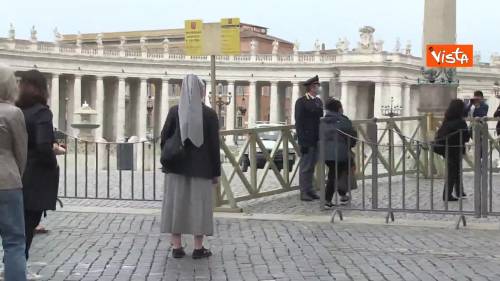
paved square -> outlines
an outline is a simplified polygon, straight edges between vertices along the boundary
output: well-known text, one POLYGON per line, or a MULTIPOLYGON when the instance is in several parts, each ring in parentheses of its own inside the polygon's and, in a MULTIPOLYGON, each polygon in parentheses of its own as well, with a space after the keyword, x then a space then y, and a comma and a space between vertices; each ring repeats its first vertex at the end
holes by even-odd
POLYGON ((43 276, 43 280, 204 280, 406 280, 500 280, 500 236, 497 231, 475 230, 461 230, 375 225, 360 225, 229 219, 216 219, 216 233, 207 243, 215 255, 211 259, 194 261, 189 257, 192 250, 191 238, 186 240, 188 257, 176 261, 171 255, 168 236, 159 233, 157 215, 149 215, 57 212, 50 214, 44 224, 52 231, 47 235, 37 235, 33 248, 30 268, 43 276))

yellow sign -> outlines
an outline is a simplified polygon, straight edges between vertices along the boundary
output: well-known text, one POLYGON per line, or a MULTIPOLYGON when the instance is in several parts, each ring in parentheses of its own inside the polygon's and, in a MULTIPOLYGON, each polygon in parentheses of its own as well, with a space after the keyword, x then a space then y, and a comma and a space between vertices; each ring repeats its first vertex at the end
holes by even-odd
POLYGON ((185 20, 185 53, 190 56, 213 55, 236 55, 240 54, 240 22, 239 18, 225 18, 219 23, 209 23, 205 24, 200 20, 185 20))
POLYGON ((203 22, 200 20, 185 20, 185 53, 190 56, 198 56, 203 55, 203 43, 202 38, 203 22))
POLYGON ((220 26, 221 30, 221 53, 225 55, 240 55, 240 18, 225 18, 221 20, 220 26))

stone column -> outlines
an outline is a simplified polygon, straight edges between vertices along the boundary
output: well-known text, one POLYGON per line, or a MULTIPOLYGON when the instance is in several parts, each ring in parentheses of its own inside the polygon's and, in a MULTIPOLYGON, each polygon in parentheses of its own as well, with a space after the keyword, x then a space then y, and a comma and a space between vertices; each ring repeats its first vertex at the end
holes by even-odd
POLYGON ((207 81, 206 86, 205 104, 206 106, 211 107, 212 107, 211 98, 211 93, 210 95, 211 89, 211 82, 207 81))
POLYGON ((348 97, 349 93, 348 94, 349 87, 349 83, 347 82, 342 82, 341 85, 341 95, 340 100, 344 109, 345 112, 347 113, 348 106, 350 106, 348 97))
POLYGON ((300 95, 300 93, 299 82, 293 82, 292 85, 292 91, 291 110, 291 116, 290 121, 291 119, 291 124, 295 124, 295 104, 298 99, 299 99, 300 95))
POLYGON ((95 130, 96 134, 95 135, 96 141, 100 141, 104 140, 104 127, 103 129, 104 123, 104 110, 105 112, 104 105, 104 84, 103 77, 101 76, 96 76, 96 108, 97 114, 96 119, 97 117, 97 122, 100 126, 95 130))
POLYGON ((52 76, 51 89, 50 104, 51 110, 53 114, 53 126, 56 128, 60 129, 59 124, 59 99, 60 101, 59 92, 59 74, 53 73, 52 76))
POLYGON ((118 142, 124 141, 125 137, 125 104, 126 106, 125 97, 125 93, 126 89, 125 82, 125 77, 119 77, 118 85, 117 98, 117 104, 116 133, 116 137, 118 142))
POLYGON ((270 123, 275 124, 279 123, 279 111, 278 106, 279 108, 278 86, 278 82, 277 81, 273 81, 271 82, 270 93, 270 123))
POLYGON ((168 115, 169 109, 170 109, 169 96, 169 89, 170 85, 169 83, 169 79, 163 79, 162 82, 161 101, 161 120, 162 124, 164 123, 168 115))
POLYGON ((138 116, 137 121, 138 136, 141 141, 145 141, 146 139, 147 127, 147 104, 148 96, 147 89, 148 83, 146 78, 141 78, 140 81, 139 97, 138 116))
POLYGON ((75 74, 74 78, 73 93, 74 97, 73 98, 73 111, 72 113, 74 117, 73 118, 73 123, 77 123, 81 121, 79 115, 74 114, 80 109, 82 104, 81 97, 81 88, 82 90, 81 83, 81 75, 75 74))
POLYGON ((380 118, 382 117, 381 110, 383 103, 383 83, 381 82, 376 82, 375 85, 374 102, 373 107, 374 105, 374 110, 373 110, 375 119, 376 118, 380 118))
MULTIPOLYGON (((408 84, 404 84, 403 89, 402 101, 403 111, 403 116, 408 117, 414 115, 412 114, 411 93, 411 86, 408 84)), ((416 121, 411 121, 409 122, 403 122, 403 134, 408 137, 412 137, 411 135, 414 130, 415 130, 416 126, 419 123, 416 121)))
POLYGON ((232 96, 231 103, 227 106, 226 115, 226 130, 231 130, 235 129, 236 106, 236 99, 235 82, 233 81, 228 81, 228 86, 227 90, 229 94, 230 92, 232 96))
POLYGON ((347 104, 344 108, 344 113, 352 119, 358 119, 358 113, 360 109, 357 102, 361 102, 358 97, 359 97, 359 87, 358 83, 354 82, 350 82, 352 83, 348 83, 347 89, 347 94, 346 101, 347 99, 347 104))
POLYGON ((249 99, 248 120, 248 127, 250 128, 255 126, 257 119, 258 108, 257 110, 258 104, 258 102, 256 88, 256 81, 250 81, 249 88, 249 99))
POLYGON ((411 116, 412 114, 411 95, 411 87, 409 84, 405 84, 404 86, 403 93, 403 100, 402 104, 403 108, 403 116, 411 116))
MULTIPOLYGON (((390 95, 393 99, 393 105, 396 106, 403 106, 402 100, 403 102, 402 95, 402 84, 399 82, 395 82, 397 83, 390 83, 390 95)), ((390 100, 388 100, 386 105, 390 105, 390 100)))
POLYGON ((330 79, 329 86, 329 97, 333 97, 338 98, 338 90, 336 89, 337 79, 333 78, 334 79, 330 79))

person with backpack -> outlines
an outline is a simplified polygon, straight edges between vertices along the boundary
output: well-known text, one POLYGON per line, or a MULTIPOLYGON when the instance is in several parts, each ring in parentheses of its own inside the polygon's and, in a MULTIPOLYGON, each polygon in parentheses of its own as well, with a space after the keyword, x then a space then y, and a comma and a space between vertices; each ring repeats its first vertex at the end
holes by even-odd
POLYGON ((161 233, 171 233, 172 254, 174 258, 181 258, 186 255, 182 245, 182 234, 188 234, 194 235, 194 249, 192 253, 192 259, 208 258, 213 254, 203 246, 203 237, 213 235, 213 193, 221 173, 219 129, 219 121, 215 111, 202 103, 205 95, 205 87, 202 81, 195 75, 190 74, 185 77, 182 83, 180 104, 170 109, 161 134, 161 144, 162 152, 161 161, 165 175, 164 194, 161 216, 161 233))
POLYGON ((447 179, 443 191, 443 201, 458 201, 458 198, 462 198, 467 196, 462 190, 461 181, 461 163, 466 150, 465 149, 465 144, 470 140, 471 136, 463 115, 464 102, 460 99, 456 99, 451 101, 447 110, 446 109, 444 120, 437 132, 435 146, 442 148, 434 148, 435 152, 441 155, 445 158, 447 167, 447 179), (453 190, 455 193, 455 198, 453 195, 453 190))

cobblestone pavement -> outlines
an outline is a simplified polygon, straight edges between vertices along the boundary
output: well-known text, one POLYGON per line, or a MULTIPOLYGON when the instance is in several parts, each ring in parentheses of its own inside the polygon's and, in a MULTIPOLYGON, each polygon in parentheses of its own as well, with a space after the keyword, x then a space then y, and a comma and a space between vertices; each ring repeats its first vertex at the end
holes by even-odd
POLYGON ((158 217, 152 215, 109 214, 57 212, 50 213, 44 224, 51 230, 49 234, 36 236, 33 246, 30 269, 42 276, 42 280, 135 280, 317 280, 496 280, 500 280, 500 236, 497 231, 479 230, 454 230, 438 228, 426 228, 374 225, 362 225, 223 219, 215 219, 216 234, 208 239, 207 244, 215 255, 209 259, 194 261, 189 254, 192 249, 190 238, 185 241, 188 255, 185 259, 172 259, 167 235, 160 235, 158 229, 158 217))

